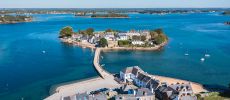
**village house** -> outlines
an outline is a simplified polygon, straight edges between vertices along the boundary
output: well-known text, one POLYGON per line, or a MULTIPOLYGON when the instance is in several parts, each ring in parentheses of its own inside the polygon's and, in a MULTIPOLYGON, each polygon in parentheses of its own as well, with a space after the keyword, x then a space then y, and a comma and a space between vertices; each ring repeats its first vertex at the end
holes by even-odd
POLYGON ((183 83, 180 83, 182 84, 178 83, 176 84, 172 84, 168 86, 179 92, 178 99, 179 100, 196 100, 196 96, 195 96, 190 83, 185 83, 187 84, 183 83))
POLYGON ((106 32, 104 36, 104 38, 108 41, 115 41, 115 36, 113 32, 106 32))
POLYGON ((151 39, 151 36, 149 31, 143 30, 145 31, 140 31, 141 36, 145 36, 146 37, 146 41, 147 40, 151 39))
POLYGON ((142 45, 146 43, 144 41, 136 40, 135 40, 131 42, 133 43, 131 44, 136 45, 142 45))
POLYGON ((152 77, 137 66, 133 66, 135 67, 128 67, 121 71, 120 72, 120 79, 125 83, 133 83, 138 86, 141 87, 148 88, 152 91, 156 90, 157 86, 158 88, 159 83, 158 79, 157 81, 154 77, 152 77))
POLYGON ((178 84, 172 84, 168 86, 169 85, 163 85, 158 88, 155 92, 156 93, 156 97, 160 99, 161 100, 197 100, 197 99, 192 90, 191 84, 190 83, 184 84, 185 83, 181 84, 177 83, 178 84))
POLYGON ((82 34, 73 34, 72 37, 73 40, 80 40, 82 38, 82 34))
POLYGON ((131 94, 120 94, 116 96, 115 95, 115 100, 155 100, 155 93, 151 91, 147 88, 139 88, 132 91, 135 91, 131 94))
POLYGON ((116 46, 118 46, 118 42, 116 41, 108 41, 108 48, 118 47, 116 46))
POLYGON ((118 40, 128 40, 129 38, 126 33, 118 33, 117 41, 118 40))

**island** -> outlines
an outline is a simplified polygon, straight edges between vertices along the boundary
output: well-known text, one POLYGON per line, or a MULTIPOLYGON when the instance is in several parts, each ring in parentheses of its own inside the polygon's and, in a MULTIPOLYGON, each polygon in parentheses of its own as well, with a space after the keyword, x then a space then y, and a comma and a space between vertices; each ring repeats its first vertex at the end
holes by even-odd
POLYGON ((126 14, 118 14, 114 13, 110 13, 108 14, 93 14, 92 13, 91 18, 128 18, 130 17, 126 14))
POLYGON ((225 11, 221 14, 226 15, 230 15, 230 11, 225 11))
POLYGON ((15 15, 1 15, 0 18, 0 24, 9 24, 16 23, 27 22, 31 22, 32 21, 32 17, 30 16, 17 15, 13 16, 15 15))
POLYGON ((85 47, 92 48, 100 47, 106 49, 119 50, 117 49, 134 50, 156 50, 160 49, 165 45, 166 45, 168 41, 168 37, 165 34, 162 29, 148 30, 135 30, 125 31, 127 32, 117 30, 109 29, 108 29, 104 31, 94 31, 94 29, 93 28, 89 28, 85 30, 79 30, 78 32, 74 32, 72 27, 69 26, 62 28, 59 34, 59 37, 63 42, 81 46, 85 48, 85 47))
POLYGON ((223 24, 227 25, 230 25, 230 21, 228 21, 223 24))

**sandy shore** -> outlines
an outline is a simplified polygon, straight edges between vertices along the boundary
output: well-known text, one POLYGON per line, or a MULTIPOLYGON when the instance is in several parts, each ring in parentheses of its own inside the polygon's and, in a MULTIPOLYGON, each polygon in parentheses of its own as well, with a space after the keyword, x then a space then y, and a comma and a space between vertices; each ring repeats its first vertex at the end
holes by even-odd
POLYGON ((114 79, 108 78, 104 79, 100 77, 96 77, 98 78, 94 78, 87 80, 79 82, 73 83, 68 84, 59 86, 57 87, 56 88, 53 94, 50 96, 44 99, 45 100, 61 100, 62 97, 71 96, 73 96, 79 93, 89 92, 92 91, 97 90, 103 88, 117 88, 121 86, 121 85, 117 83, 114 79))

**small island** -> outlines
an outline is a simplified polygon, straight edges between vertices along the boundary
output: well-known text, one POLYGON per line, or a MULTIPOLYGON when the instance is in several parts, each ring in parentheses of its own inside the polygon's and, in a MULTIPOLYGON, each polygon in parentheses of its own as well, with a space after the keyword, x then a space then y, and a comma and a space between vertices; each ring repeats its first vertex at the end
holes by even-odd
POLYGON ((230 15, 230 11, 225 11, 221 14, 226 15, 230 15))
POLYGON ((228 21, 223 24, 227 25, 230 25, 230 21, 228 21))
POLYGON ((0 18, 0 24, 10 24, 14 23, 27 22, 31 22, 32 21, 32 17, 31 16, 17 15, 16 16, 10 15, 1 15, 0 18))
POLYGON ((91 18, 128 18, 130 17, 126 14, 118 14, 114 13, 110 13, 108 14, 93 14, 92 13, 91 18))
POLYGON ((84 47, 93 48, 100 47, 106 49, 117 49, 136 50, 155 50, 159 49, 165 45, 167 44, 168 38, 165 34, 162 29, 148 30, 132 30, 125 32, 124 32, 117 30, 108 29, 104 31, 94 31, 94 29, 93 28, 89 28, 85 30, 79 30, 78 32, 74 32, 72 27, 69 26, 62 28, 59 34, 59 37, 63 42, 81 46, 84 47))

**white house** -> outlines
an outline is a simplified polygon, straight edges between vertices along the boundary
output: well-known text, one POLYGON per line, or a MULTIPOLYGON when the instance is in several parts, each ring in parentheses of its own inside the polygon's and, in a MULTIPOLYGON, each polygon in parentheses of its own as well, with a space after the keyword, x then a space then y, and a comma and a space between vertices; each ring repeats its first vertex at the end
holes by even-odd
POLYGON ((193 91, 190 83, 181 83, 183 84, 178 83, 176 84, 172 84, 167 87, 169 87, 175 90, 179 93, 177 98, 174 100, 196 100, 196 96, 195 98, 194 93, 193 91))
POLYGON ((117 41, 118 40, 128 40, 130 38, 125 34, 127 33, 118 33, 117 41))
POLYGON ((132 44, 135 45, 141 45, 146 44, 142 41, 141 41, 135 40, 137 41, 132 41, 132 44))
POLYGON ((77 40, 81 38, 82 36, 82 34, 73 34, 72 37, 72 39, 77 40))
POLYGON ((154 90, 158 87, 159 83, 158 80, 156 80, 152 77, 137 66, 133 66, 135 67, 128 67, 121 71, 120 72, 120 78, 123 82, 127 83, 132 82, 138 86, 141 87, 149 88, 152 92, 154 90))
POLYGON ((126 35, 130 37, 131 39, 132 37, 133 36, 138 36, 142 35, 138 32, 127 32, 126 35))
POLYGON ((111 41, 115 40, 115 37, 113 33, 109 32, 107 32, 104 37, 107 41, 111 41))
POLYGON ((93 36, 89 38, 88 41, 90 43, 94 44, 95 42, 95 36, 93 36))

